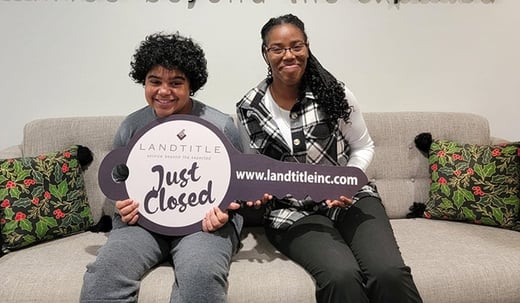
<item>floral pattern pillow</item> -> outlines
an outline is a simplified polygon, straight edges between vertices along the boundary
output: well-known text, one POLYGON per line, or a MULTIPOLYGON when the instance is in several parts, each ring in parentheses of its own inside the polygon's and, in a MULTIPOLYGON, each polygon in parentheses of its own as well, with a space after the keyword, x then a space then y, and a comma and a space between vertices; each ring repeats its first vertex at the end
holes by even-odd
POLYGON ((82 166, 92 161, 90 150, 82 146, 75 145, 66 150, 33 157, 0 160, 0 223, 2 243, 2 251, 14 250, 44 241, 58 238, 85 230, 93 224, 93 219, 88 202, 84 183, 82 166), (78 153, 85 156, 85 150, 88 151, 87 163, 78 158, 78 153))
POLYGON ((424 218, 442 219, 462 221, 511 229, 520 230, 519 214, 520 210, 520 142, 497 145, 480 145, 462 144, 445 140, 433 140, 429 152, 429 161, 431 177, 430 194, 424 213, 424 218))

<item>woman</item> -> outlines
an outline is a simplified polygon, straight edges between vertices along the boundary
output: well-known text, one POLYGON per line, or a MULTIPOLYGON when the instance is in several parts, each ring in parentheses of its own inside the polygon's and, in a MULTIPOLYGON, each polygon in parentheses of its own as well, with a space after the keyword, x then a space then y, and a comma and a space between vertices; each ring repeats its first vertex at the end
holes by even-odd
MULTIPOLYGON (((268 66, 268 77, 250 91, 237 105, 237 111, 245 146, 249 146, 253 152, 259 153, 284 161, 303 162, 322 165, 337 165, 357 167, 364 171, 371 162, 374 151, 374 144, 368 132, 355 97, 321 65, 311 53, 303 22, 294 15, 289 14, 268 20, 261 31, 263 57, 268 66)), ((276 205, 302 205, 290 194, 281 198, 266 193, 260 200, 247 202, 248 206, 266 204, 265 222, 267 237, 276 248, 306 269, 316 281, 316 298, 318 302, 383 302, 387 303, 422 302, 411 275, 410 270, 404 263, 398 248, 386 213, 374 185, 369 183, 353 198, 344 196, 332 197, 325 201, 329 208, 323 215, 293 207, 276 208, 276 205)))
MULTIPOLYGON (((170 261, 175 269, 175 282, 172 289, 171 302, 226 302, 228 272, 232 255, 237 251, 242 223, 242 216, 222 211, 217 206, 207 213, 202 224, 202 231, 184 236, 165 236, 151 232, 135 224, 138 219, 138 201, 130 199, 115 202, 116 212, 113 219, 113 228, 105 245, 99 250, 96 260, 87 266, 81 296, 81 302, 136 302, 141 278, 153 267, 162 262, 170 261)), ((207 65, 203 50, 192 40, 179 35, 155 34, 146 37, 134 54, 130 75, 135 82, 144 85, 145 98, 148 105, 127 116, 119 128, 114 140, 114 148, 126 146, 137 131, 155 119, 177 114, 189 114, 198 116, 214 124, 227 136, 237 149, 241 150, 238 132, 231 117, 191 97, 207 82, 207 65)), ((231 202, 230 209, 237 209, 240 205, 231 202)))

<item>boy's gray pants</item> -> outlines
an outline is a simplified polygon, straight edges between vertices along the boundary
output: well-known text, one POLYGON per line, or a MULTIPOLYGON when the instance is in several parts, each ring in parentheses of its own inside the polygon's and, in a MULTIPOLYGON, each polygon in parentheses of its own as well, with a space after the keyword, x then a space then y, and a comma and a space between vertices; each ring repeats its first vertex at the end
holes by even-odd
POLYGON ((85 302, 136 302, 141 278, 153 267, 165 261, 169 261, 174 265, 175 280, 173 284, 170 301, 178 303, 183 302, 226 302, 226 297, 228 284, 227 280, 232 254, 236 251, 239 239, 231 221, 214 233, 200 232, 180 237, 163 236, 150 232, 139 226, 135 225, 129 226, 122 222, 117 213, 113 221, 114 228, 111 232, 105 245, 99 249, 96 260, 87 266, 80 301, 85 302))

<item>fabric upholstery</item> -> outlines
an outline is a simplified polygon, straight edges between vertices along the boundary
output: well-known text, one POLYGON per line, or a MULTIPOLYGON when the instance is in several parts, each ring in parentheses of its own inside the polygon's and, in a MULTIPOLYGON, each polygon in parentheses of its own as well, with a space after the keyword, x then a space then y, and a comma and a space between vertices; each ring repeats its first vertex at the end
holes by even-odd
POLYGON ((433 137, 443 138, 471 144, 490 144, 490 132, 488 123, 483 117, 471 114, 451 113, 400 112, 398 113, 368 113, 364 115, 370 133, 375 143, 376 152, 373 160, 366 173, 369 179, 375 181, 390 218, 405 218, 411 203, 415 201, 426 201, 429 191, 429 181, 428 160, 415 148, 414 139, 417 134, 423 132, 431 132, 433 137))
MULTIPOLYGON (((520 296, 520 233, 499 228, 448 221, 417 219, 404 219, 412 202, 427 200, 429 189, 428 160, 414 147, 414 137, 421 132, 431 132, 433 136, 470 144, 491 144, 488 121, 484 118, 473 114, 454 113, 398 112, 394 113, 364 113, 366 122, 376 147, 375 157, 367 172, 368 177, 376 182, 392 224, 405 263, 410 266, 417 287, 425 303, 482 303, 494 302, 517 303, 520 296)), ((104 234, 83 233, 7 254, 0 259, 0 302, 19 302, 23 299, 27 302, 77 302, 86 264, 94 259, 97 249, 107 240, 104 234)), ((230 268, 229 302, 314 302, 314 282, 301 268, 276 251, 268 242, 260 227, 247 227, 244 231, 244 246, 234 258, 230 268)), ((110 214, 110 204, 105 201, 97 185, 97 169, 102 158, 110 150, 112 138, 122 117, 65 118, 49 119, 31 122, 26 128, 22 151, 34 155, 46 151, 59 149, 78 142, 90 147, 94 153, 94 161, 85 174, 89 198, 96 219, 103 213, 110 214), (55 134, 55 140, 44 140, 40 137, 55 134)), ((173 281, 174 271, 167 263, 151 271, 142 281, 139 302, 167 302, 173 281)))
POLYGON ((23 156, 34 156, 50 151, 63 149, 73 144, 80 144, 90 148, 94 156, 94 160, 85 172, 85 184, 91 207, 92 214, 95 222, 99 220, 103 214, 111 215, 113 212, 113 206, 104 196, 99 188, 97 180, 97 174, 100 163, 104 157, 112 148, 112 143, 114 135, 124 116, 108 116, 106 117, 57 118, 35 120, 28 123, 24 128, 24 135, 22 144, 23 156))
POLYGON ((444 140, 433 140, 429 152, 429 166, 431 175, 430 194, 423 217, 434 219, 454 220, 513 229, 518 225, 518 220, 520 197, 520 143, 514 142, 508 144, 488 145, 461 144, 457 142, 444 140))
POLYGON ((3 250, 12 250, 21 248, 86 230, 92 225, 93 221, 84 184, 83 169, 92 159, 89 149, 75 144, 64 150, 39 155, 35 157, 10 158, 0 161, 0 205, 1 209, 0 222, 3 250), (85 154, 80 156, 80 150, 85 154), (88 159, 84 158, 88 153, 88 159))

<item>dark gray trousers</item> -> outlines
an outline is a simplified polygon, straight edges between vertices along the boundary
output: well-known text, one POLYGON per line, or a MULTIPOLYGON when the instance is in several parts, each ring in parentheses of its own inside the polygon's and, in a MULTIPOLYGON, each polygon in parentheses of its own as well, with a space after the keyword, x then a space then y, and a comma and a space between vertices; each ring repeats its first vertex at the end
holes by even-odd
POLYGON ((332 302, 343 303, 347 302, 356 303, 366 302, 377 303, 392 303, 423 302, 413 281, 409 266, 405 265, 396 242, 393 232, 384 208, 380 200, 374 197, 366 197, 361 199, 348 210, 342 219, 335 223, 327 217, 320 215, 312 215, 299 220, 287 230, 266 229, 267 235, 272 244, 279 250, 307 270, 315 278, 316 288, 316 298, 319 303, 332 302))

